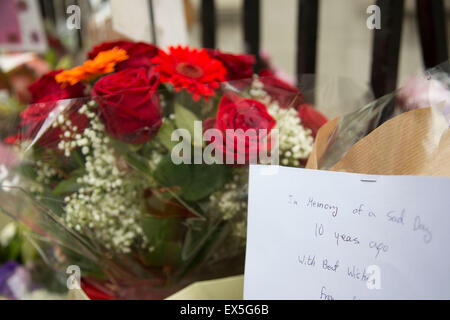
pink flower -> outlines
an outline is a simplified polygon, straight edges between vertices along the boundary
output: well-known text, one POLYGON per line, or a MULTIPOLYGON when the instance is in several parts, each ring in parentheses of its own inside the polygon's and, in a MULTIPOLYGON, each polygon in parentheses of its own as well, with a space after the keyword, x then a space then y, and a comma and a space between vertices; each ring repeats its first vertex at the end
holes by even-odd
POLYGON ((398 104, 405 110, 411 110, 419 108, 424 108, 434 106, 443 105, 445 110, 450 110, 450 92, 440 81, 433 79, 428 79, 423 76, 416 76, 409 79, 404 86, 400 90, 398 96, 398 104))

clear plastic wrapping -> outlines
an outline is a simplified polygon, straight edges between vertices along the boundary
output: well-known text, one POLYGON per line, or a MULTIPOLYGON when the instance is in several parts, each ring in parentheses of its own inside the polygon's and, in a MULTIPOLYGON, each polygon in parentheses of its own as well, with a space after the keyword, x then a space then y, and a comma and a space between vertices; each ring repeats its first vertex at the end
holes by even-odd
POLYGON ((436 67, 425 71, 423 75, 416 76, 407 81, 403 87, 372 102, 355 112, 341 116, 325 125, 317 140, 308 164, 308 168, 339 170, 375 174, 400 174, 447 175, 449 165, 444 156, 450 149, 448 140, 450 121, 450 65, 448 61, 436 67))

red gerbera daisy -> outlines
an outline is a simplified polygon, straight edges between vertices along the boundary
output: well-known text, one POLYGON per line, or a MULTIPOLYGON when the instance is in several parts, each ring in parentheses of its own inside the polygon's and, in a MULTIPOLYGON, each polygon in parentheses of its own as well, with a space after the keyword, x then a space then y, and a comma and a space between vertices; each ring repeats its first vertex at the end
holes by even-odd
POLYGON ((191 93, 194 101, 198 101, 202 97, 207 100, 216 93, 214 90, 218 88, 221 81, 225 81, 226 69, 220 61, 210 57, 205 49, 201 50, 178 46, 179 47, 170 47, 168 54, 160 50, 158 56, 152 59, 155 71, 160 72, 160 81, 172 83, 176 91, 183 89, 191 93))

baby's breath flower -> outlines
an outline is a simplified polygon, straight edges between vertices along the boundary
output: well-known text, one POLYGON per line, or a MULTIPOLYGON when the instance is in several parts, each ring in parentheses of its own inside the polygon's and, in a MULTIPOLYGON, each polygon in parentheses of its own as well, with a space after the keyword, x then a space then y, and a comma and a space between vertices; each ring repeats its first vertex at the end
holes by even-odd
POLYGON ((276 121, 275 129, 279 129, 279 144, 280 164, 288 166, 300 166, 300 160, 307 159, 312 150, 314 140, 311 134, 311 130, 306 128, 301 124, 301 120, 297 114, 297 110, 293 108, 280 108, 279 103, 271 98, 264 90, 262 82, 255 75, 250 92, 250 94, 253 98, 266 104, 268 112, 276 121))
POLYGON ((130 172, 119 169, 114 149, 108 145, 109 139, 105 134, 104 127, 97 115, 89 109, 96 104, 91 102, 79 109, 91 119, 89 127, 85 129, 83 133, 74 137, 77 146, 81 147, 81 151, 85 158, 85 164, 86 174, 78 178, 76 182, 82 186, 79 190, 64 199, 66 204, 65 210, 67 224, 78 231, 90 234, 107 248, 122 253, 129 253, 133 244, 138 244, 144 248, 148 246, 147 241, 139 224, 141 213, 141 204, 136 199, 140 190, 144 190, 144 181, 130 172))
POLYGON ((247 180, 248 174, 248 168, 239 168, 234 170, 233 176, 230 182, 226 183, 223 187, 214 193, 209 197, 210 203, 210 210, 219 213, 224 220, 230 221, 233 230, 233 234, 245 241, 245 234, 242 238, 242 234, 238 229, 241 224, 246 223, 248 182, 247 180))

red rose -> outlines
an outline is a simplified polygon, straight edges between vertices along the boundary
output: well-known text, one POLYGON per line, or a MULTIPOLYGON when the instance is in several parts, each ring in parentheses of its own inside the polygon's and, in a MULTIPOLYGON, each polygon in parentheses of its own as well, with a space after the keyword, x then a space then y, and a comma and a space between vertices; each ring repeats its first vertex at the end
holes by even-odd
POLYGON ((260 102, 255 100, 242 98, 234 94, 225 94, 222 98, 219 104, 215 126, 215 128, 221 131, 223 136, 223 145, 218 147, 223 152, 222 154, 232 158, 240 164, 238 159, 245 159, 246 164, 250 160, 255 160, 259 153, 259 141, 267 137, 270 132, 275 125, 275 121, 267 111, 266 106, 260 102), (248 129, 254 129, 255 136, 248 134, 248 129), (261 129, 267 129, 266 133, 260 132, 261 129), (227 129, 234 129, 231 133, 227 129))
POLYGON ((44 75, 28 87, 32 97, 32 103, 43 102, 47 102, 74 98, 83 97, 84 95, 85 86, 81 83, 77 83, 76 85, 63 87, 55 81, 55 76, 63 70, 55 70, 57 71, 52 71, 44 75))
POLYGON ((225 67, 227 71, 226 76, 226 80, 233 81, 231 80, 247 79, 251 79, 253 76, 253 68, 255 64, 255 60, 254 56, 250 55, 236 55, 222 52, 218 50, 208 49, 208 54, 214 59, 220 60, 225 67))
POLYGON ((94 59, 100 52, 110 50, 114 48, 114 47, 118 47, 127 51, 134 43, 134 42, 119 40, 118 41, 104 42, 98 45, 93 47, 88 53, 88 58, 90 59, 94 59))
POLYGON ((259 79, 264 85, 264 90, 270 95, 272 99, 277 100, 281 108, 295 107, 304 102, 303 96, 299 90, 295 87, 278 78, 274 73, 268 70, 262 70, 259 74, 259 79))
POLYGON ((312 136, 315 137, 317 133, 321 126, 325 124, 328 121, 327 118, 318 111, 309 105, 305 103, 301 105, 300 105, 298 109, 298 116, 301 118, 302 124, 305 127, 311 129, 312 133, 312 136))
POLYGON ((85 85, 79 83, 73 86, 67 86, 63 88, 56 82, 54 78, 62 70, 58 70, 47 73, 31 85, 29 89, 32 95, 32 104, 20 114, 21 118, 20 127, 22 131, 17 137, 19 139, 33 139, 42 129, 46 131, 40 137, 38 141, 39 145, 47 147, 56 147, 63 132, 61 128, 48 126, 46 130, 43 126, 47 118, 56 107, 69 104, 69 106, 65 106, 65 111, 73 127, 77 126, 77 132, 80 132, 86 128, 89 121, 84 115, 80 115, 77 111, 80 105, 79 101, 67 102, 56 102, 62 100, 78 98, 84 96, 85 85))
POLYGON ((127 51, 128 57, 130 58, 118 64, 114 70, 119 71, 129 68, 138 68, 140 67, 149 68, 152 66, 151 59, 157 55, 158 55, 159 49, 154 45, 141 42, 119 41, 115 41, 111 42, 105 42, 95 47, 88 53, 88 58, 93 59, 102 51, 113 49, 114 47, 118 47, 127 51))
POLYGON ((93 95, 98 102, 102 118, 105 124, 107 132, 113 137, 132 144, 140 144, 150 140, 155 136, 162 122, 161 116, 160 105, 157 89, 159 82, 157 74, 151 71, 150 74, 145 68, 133 68, 117 72, 102 78, 95 83, 93 90, 93 95))

